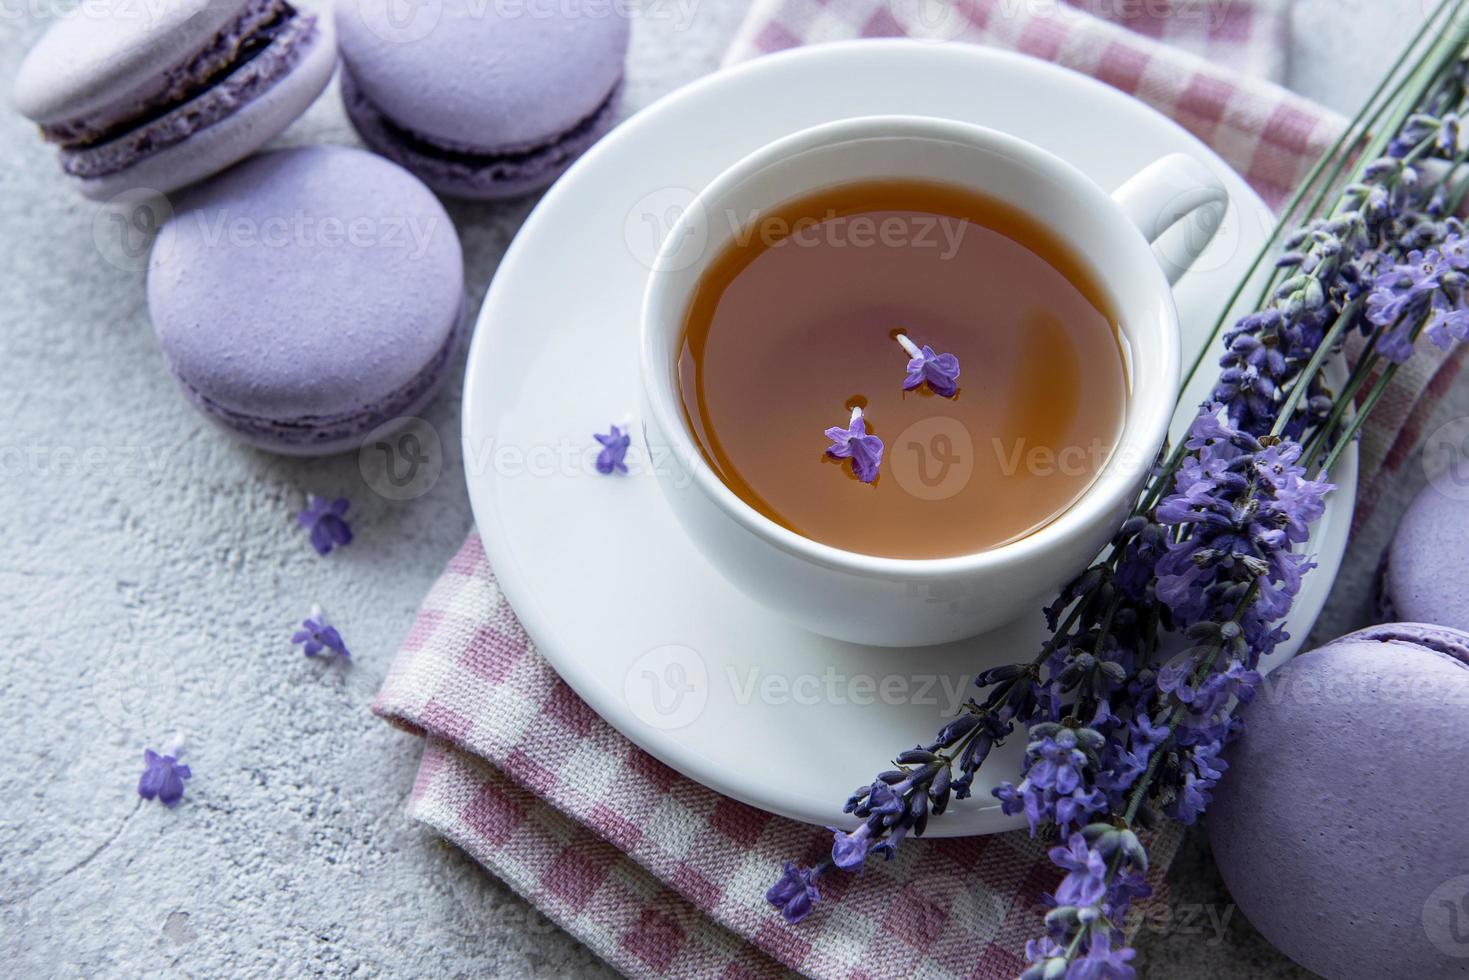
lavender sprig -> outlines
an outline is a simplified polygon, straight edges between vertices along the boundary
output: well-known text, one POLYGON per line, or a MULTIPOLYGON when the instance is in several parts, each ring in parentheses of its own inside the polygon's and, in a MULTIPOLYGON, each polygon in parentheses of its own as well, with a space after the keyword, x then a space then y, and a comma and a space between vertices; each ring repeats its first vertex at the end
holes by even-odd
POLYGON ((856 830, 835 833, 832 856, 809 870, 788 866, 784 879, 802 884, 799 920, 820 899, 815 882, 835 867, 855 869, 873 852, 889 856, 905 837, 919 835, 951 794, 963 798, 989 750, 1022 723, 1029 735, 1019 780, 994 790, 1006 812, 1025 814, 1033 832, 1055 826, 1065 843, 1050 854, 1066 873, 1046 920, 1047 934, 1029 945, 1027 977, 1131 977, 1131 951, 1120 946, 1127 906, 1145 895, 1146 855, 1134 829, 1161 814, 1189 824, 1198 818, 1227 767, 1220 754, 1239 729, 1237 706, 1248 701, 1259 681, 1258 664, 1288 637, 1281 626, 1313 562, 1301 551, 1332 487, 1325 477, 1423 335, 1442 349, 1469 338, 1469 237, 1453 213, 1469 193, 1469 178, 1458 170, 1469 156, 1460 121, 1469 106, 1464 39, 1466 0, 1446 1, 1418 38, 1436 36, 1404 80, 1354 124, 1359 135, 1386 118, 1348 182, 1336 184, 1347 164, 1319 163, 1286 214, 1315 194, 1254 311, 1225 332, 1220 379, 1186 436, 1158 467, 1136 511, 1099 561, 1066 587, 1046 613, 1051 634, 1034 659, 988 671, 977 680, 981 693, 928 745, 911 750, 848 801, 847 811, 864 820, 856 830), (1365 350, 1341 390, 1330 388, 1322 367, 1353 331, 1367 337, 1365 350), (1434 31, 1447 11, 1456 30, 1434 31))

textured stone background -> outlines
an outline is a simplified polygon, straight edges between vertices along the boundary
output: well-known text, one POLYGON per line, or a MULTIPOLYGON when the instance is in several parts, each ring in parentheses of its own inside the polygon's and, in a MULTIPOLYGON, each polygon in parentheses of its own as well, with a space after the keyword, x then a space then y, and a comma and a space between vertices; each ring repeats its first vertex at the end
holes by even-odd
MULTIPOLYGON (((471 525, 464 490, 452 467, 425 498, 397 505, 367 492, 353 456, 303 464, 241 449, 206 426, 179 396, 159 360, 145 311, 142 276, 110 243, 116 231, 59 184, 52 159, 23 119, 0 113, 0 366, 0 746, 0 955, 9 976, 169 973, 375 973, 579 977, 610 976, 608 967, 469 861, 402 817, 418 746, 369 716, 368 705, 423 593, 471 525), (134 789, 144 745, 158 746, 178 731, 196 775, 179 810, 139 804, 134 789), (351 495, 358 543, 318 560, 291 519, 307 492, 351 495), (350 669, 305 661, 286 640, 312 602, 321 602, 343 627, 357 657, 350 669)), ((1141 975, 1162 978, 1302 977, 1233 911, 1202 844, 1193 845, 1173 873, 1179 913, 1142 936, 1141 975), (1229 915, 1222 935, 1209 924, 1229 915)), ((1421 14, 1421 0, 1298 0, 1291 84, 1348 112, 1421 14)), ((694 0, 689 21, 644 17, 635 24, 627 92, 629 111, 712 69, 743 10, 743 0, 694 0)), ((471 295, 478 298, 531 202, 452 208, 466 247, 471 295)), ((1368 530, 1322 630, 1336 633, 1366 619, 1370 569, 1393 520, 1390 512, 1368 530)), ((7 90, 23 52, 53 7, 47 0, 0 1, 0 82, 7 90)), ((280 141, 354 143, 334 87, 280 141)), ((458 445, 456 381, 427 413, 451 450, 458 445)), ((1399 494, 1422 482, 1412 467, 1399 494)))

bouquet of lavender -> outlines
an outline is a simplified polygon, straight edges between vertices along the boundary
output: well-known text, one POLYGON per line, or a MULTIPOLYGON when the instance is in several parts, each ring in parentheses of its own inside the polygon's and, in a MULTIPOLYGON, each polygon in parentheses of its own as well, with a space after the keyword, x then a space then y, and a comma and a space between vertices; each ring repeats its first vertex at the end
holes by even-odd
MULTIPOLYGON (((1303 549, 1330 493, 1330 470, 1422 338, 1444 349, 1469 337, 1469 237, 1454 215, 1469 189, 1460 119, 1469 106, 1469 0, 1444 0, 1333 149, 1316 165, 1214 329, 1209 349, 1223 337, 1220 378, 1180 444, 1166 448, 1135 510, 1099 560, 1068 585, 1045 613, 1051 634, 1033 658, 983 672, 974 698, 927 743, 897 754, 893 767, 854 792, 844 809, 862 821, 854 831, 836 831, 830 856, 811 869, 788 864, 766 896, 792 922, 805 918, 820 899, 819 879, 835 870, 855 871, 876 854, 890 858, 907 835, 919 836, 954 798, 964 799, 993 747, 1023 725, 1029 741, 1018 778, 993 790, 1006 813, 1025 815, 1033 834, 1056 834, 1051 860, 1065 872, 1046 918, 1046 934, 1028 944, 1026 980, 1133 977, 1121 927, 1131 903, 1146 895, 1147 852, 1136 831, 1163 817, 1191 824, 1201 815, 1226 767, 1220 753, 1240 727, 1235 708, 1252 697, 1259 663, 1286 637, 1281 626, 1312 563, 1303 549), (1340 390, 1330 388, 1323 368, 1353 333, 1365 337, 1363 351, 1340 390), (1278 257, 1253 311, 1226 329, 1227 317, 1271 255, 1278 257)), ((1189 368, 1185 386, 1202 363, 1207 347, 1189 368)))

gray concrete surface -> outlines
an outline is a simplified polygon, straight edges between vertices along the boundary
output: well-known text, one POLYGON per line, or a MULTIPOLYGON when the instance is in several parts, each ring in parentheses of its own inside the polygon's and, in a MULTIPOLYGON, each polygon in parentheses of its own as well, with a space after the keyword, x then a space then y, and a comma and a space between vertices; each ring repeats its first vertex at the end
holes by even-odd
MULTIPOLYGON (((471 524, 464 491, 452 468, 424 499, 397 505, 365 490, 355 457, 303 464, 241 449, 211 430, 181 400, 160 362, 146 317, 141 276, 118 251, 99 212, 62 189, 51 156, 22 119, 0 113, 0 366, 0 747, 0 967, 8 976, 357 974, 599 977, 612 971, 475 865, 402 817, 418 746, 371 717, 367 707, 422 595, 471 524), (134 791, 143 746, 159 746, 177 732, 196 775, 180 810, 139 803, 134 791), (318 560, 291 519, 307 492, 351 495, 358 542, 318 560), (288 645, 288 634, 314 601, 325 605, 357 655, 351 668, 307 662, 288 645)), ((1173 874, 1176 914, 1143 930, 1139 973, 1159 979, 1305 976, 1270 949, 1232 909, 1201 842, 1192 842, 1173 874)), ((1292 83, 1307 94, 1349 110, 1417 16, 1421 0, 1298 0, 1292 83)), ((744 0, 700 0, 688 22, 648 15, 636 22, 626 101, 634 109, 714 67, 744 0)), ((466 248, 471 293, 481 293, 530 202, 454 208, 466 248)), ((1342 582, 1322 632, 1336 633, 1366 618, 1371 563, 1391 527, 1388 513, 1363 535, 1359 560, 1342 582)), ((14 0, 0 4, 0 83, 7 87, 50 2, 14 0)), ((333 89, 280 142, 355 142, 333 89)), ((458 445, 456 382, 427 413, 449 447, 458 445)), ((1457 413, 1469 412, 1469 393, 1459 390, 1457 413)), ((1422 480, 1412 468, 1399 494, 1422 480)))

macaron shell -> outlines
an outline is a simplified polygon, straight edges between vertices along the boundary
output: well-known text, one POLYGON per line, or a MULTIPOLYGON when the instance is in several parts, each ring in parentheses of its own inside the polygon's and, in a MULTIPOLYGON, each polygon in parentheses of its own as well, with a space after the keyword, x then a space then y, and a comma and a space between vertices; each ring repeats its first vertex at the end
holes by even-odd
POLYGON ((212 125, 189 134, 184 140, 150 153, 124 169, 95 178, 66 177, 67 182, 87 198, 105 201, 126 190, 143 189, 170 193, 202 179, 244 159, 290 125, 310 107, 329 82, 337 61, 333 28, 327 19, 318 17, 314 37, 310 39, 293 68, 265 91, 212 125))
POLYGON ((137 93, 156 82, 161 72, 185 60, 204 47, 242 9, 242 0, 108 0, 104 6, 91 1, 74 7, 47 29, 24 59, 16 78, 13 97, 17 110, 41 124, 94 112, 102 107, 136 101, 137 93))
POLYGON ((1226 756, 1229 765, 1206 819, 1218 866, 1241 911, 1273 944, 1302 965, 1332 980, 1469 976, 1469 935, 1457 956, 1432 898, 1469 874, 1469 770, 1458 763, 1455 749, 1469 729, 1469 633, 1409 622, 1360 631, 1302 655, 1272 674, 1243 713, 1245 730, 1226 756))
POLYGON ((404 422, 421 414, 442 386, 448 374, 448 368, 468 328, 469 309, 466 303, 440 354, 425 368, 420 377, 396 395, 377 403, 362 406, 350 414, 329 419, 317 418, 274 421, 260 415, 243 419, 235 413, 225 413, 187 385, 180 383, 186 398, 207 418, 237 440, 258 449, 286 456, 315 457, 360 450, 365 437, 391 422, 404 422))
MULTIPOLYGON (((1469 630, 1469 499, 1461 499, 1437 484, 1431 484, 1420 493, 1405 512, 1389 548, 1383 580, 1384 604, 1396 617, 1469 630)), ((1469 488, 1465 488, 1465 497, 1469 498, 1469 488)))
POLYGON ((618 4, 560 5, 539 0, 510 4, 478 3, 467 0, 434 0, 414 6, 411 17, 404 18, 396 0, 337 0, 336 14, 341 53, 364 95, 384 116, 420 136, 464 150, 511 152, 537 146, 572 129, 602 105, 622 76, 629 35, 629 21, 618 4))
POLYGON ((463 300, 462 254, 453 225, 434 195, 406 171, 374 154, 342 147, 306 147, 255 156, 185 195, 156 240, 148 274, 148 304, 164 355, 185 389, 223 416, 235 416, 265 432, 264 421, 305 428, 371 414, 381 402, 415 397, 426 367, 442 359, 457 326, 463 300))
POLYGON ((469 199, 492 200, 517 197, 548 186, 615 123, 620 87, 588 118, 537 151, 500 157, 457 158, 434 152, 426 152, 422 146, 403 139, 362 96, 350 71, 344 64, 341 74, 341 88, 346 111, 356 131, 370 148, 415 173, 433 189, 447 195, 469 199))

